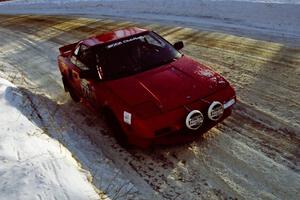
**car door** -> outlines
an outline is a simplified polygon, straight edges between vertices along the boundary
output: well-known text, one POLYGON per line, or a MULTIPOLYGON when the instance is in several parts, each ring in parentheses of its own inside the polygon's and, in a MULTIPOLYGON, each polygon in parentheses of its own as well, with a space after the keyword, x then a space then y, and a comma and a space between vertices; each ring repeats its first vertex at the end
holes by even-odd
POLYGON ((68 73, 68 78, 69 82, 72 87, 73 91, 78 97, 82 98, 83 94, 82 90, 82 86, 80 76, 80 72, 88 69, 81 61, 82 52, 89 48, 87 46, 83 44, 78 44, 73 53, 71 54, 70 58, 70 62, 71 64, 68 73))
POLYGON ((77 66, 80 70, 81 73, 87 73, 90 75, 85 77, 84 79, 83 76, 79 76, 79 80, 81 89, 81 97, 87 102, 94 107, 97 107, 96 96, 96 90, 97 86, 101 85, 100 77, 99 77, 97 69, 96 60, 96 55, 92 49, 82 44, 79 49, 79 51, 77 57, 77 63, 76 61, 77 66))

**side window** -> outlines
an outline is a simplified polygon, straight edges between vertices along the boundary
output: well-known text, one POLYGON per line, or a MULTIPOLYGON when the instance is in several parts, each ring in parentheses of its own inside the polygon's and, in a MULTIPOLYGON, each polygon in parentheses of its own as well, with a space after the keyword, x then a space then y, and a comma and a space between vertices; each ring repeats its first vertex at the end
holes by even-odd
POLYGON ((88 70, 93 69, 96 65, 96 59, 95 55, 91 49, 90 49, 86 46, 82 44, 76 48, 73 55, 72 54, 71 61, 72 63, 82 70, 88 70))
POLYGON ((73 64, 77 66, 77 57, 79 53, 80 46, 78 46, 74 51, 74 52, 71 56, 70 60, 73 64))
POLYGON ((80 61, 85 64, 88 68, 93 69, 95 69, 96 63, 96 55, 91 49, 87 49, 83 51, 82 50, 80 57, 80 61))
POLYGON ((80 46, 79 46, 75 49, 74 54, 76 56, 79 54, 80 46))

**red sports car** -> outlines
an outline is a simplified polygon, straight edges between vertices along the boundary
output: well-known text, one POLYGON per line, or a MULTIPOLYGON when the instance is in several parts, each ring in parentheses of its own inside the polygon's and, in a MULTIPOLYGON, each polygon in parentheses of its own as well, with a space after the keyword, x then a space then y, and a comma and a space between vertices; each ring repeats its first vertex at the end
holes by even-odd
POLYGON ((58 63, 65 89, 76 103, 80 101, 97 111, 103 111, 108 118, 108 122, 120 143, 125 144, 131 143, 141 147, 148 147, 152 144, 159 143, 173 143, 191 141, 230 115, 233 105, 236 101, 235 91, 225 79, 217 73, 178 51, 183 47, 183 42, 178 42, 173 45, 154 32, 138 28, 128 28, 106 33, 88 38, 72 44, 61 47, 58 63))

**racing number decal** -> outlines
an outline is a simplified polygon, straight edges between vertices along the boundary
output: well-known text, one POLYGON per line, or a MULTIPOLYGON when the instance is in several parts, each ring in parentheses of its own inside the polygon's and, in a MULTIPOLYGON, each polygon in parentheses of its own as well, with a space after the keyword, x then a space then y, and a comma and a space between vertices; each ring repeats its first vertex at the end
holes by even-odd
POLYGON ((93 94, 92 96, 92 93, 89 83, 86 79, 81 79, 81 86, 83 94, 84 97, 88 98, 92 98, 93 94))

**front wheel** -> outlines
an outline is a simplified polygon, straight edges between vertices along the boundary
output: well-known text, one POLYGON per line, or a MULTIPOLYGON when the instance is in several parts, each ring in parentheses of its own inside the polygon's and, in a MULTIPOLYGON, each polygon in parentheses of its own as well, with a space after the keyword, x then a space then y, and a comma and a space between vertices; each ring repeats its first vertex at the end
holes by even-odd
POLYGON ((129 147, 128 137, 127 136, 123 130, 117 118, 114 113, 111 110, 107 109, 103 111, 104 117, 106 122, 110 129, 113 133, 114 136, 116 140, 120 145, 121 146, 126 148, 129 147))

